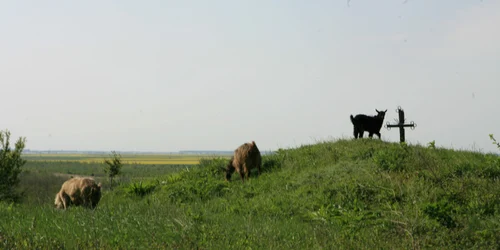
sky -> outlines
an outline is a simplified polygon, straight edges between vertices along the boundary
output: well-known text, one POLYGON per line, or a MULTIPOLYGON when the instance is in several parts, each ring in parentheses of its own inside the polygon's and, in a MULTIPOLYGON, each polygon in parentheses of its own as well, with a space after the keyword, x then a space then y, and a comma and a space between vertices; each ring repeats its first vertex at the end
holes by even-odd
MULTIPOLYGON (((187 150, 233 150, 243 143, 254 140, 261 150, 296 147, 321 141, 353 138, 350 114, 376 115, 375 109, 387 110, 385 122, 395 123, 398 105, 405 110, 407 121, 415 121, 417 128, 405 131, 408 143, 424 145, 433 140, 441 147, 489 152, 497 150, 488 137, 493 134, 500 138, 500 10, 500 1, 494 0, 360 0, 342 1, 320 0, 227 0, 199 1, 192 0, 108 1, 26 1, 0 1, 0 111, 0 129, 11 131, 13 139, 26 136, 28 150, 170 151, 187 150)), ((399 140, 399 132, 382 128, 382 140, 394 142, 399 140)))

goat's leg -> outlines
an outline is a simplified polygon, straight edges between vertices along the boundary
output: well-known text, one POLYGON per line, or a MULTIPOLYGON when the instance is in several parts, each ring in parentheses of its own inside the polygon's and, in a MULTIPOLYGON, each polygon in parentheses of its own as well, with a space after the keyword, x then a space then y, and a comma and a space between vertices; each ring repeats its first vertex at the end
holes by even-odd
POLYGON ((358 131, 356 127, 354 127, 353 132, 354 138, 357 139, 358 137, 358 131))
POLYGON ((369 132, 369 138, 372 138, 373 136, 373 132, 369 132))
POLYGON ((380 140, 381 138, 381 133, 379 132, 374 133, 377 135, 380 140))
POLYGON ((359 138, 363 138, 364 130, 359 130, 359 138))

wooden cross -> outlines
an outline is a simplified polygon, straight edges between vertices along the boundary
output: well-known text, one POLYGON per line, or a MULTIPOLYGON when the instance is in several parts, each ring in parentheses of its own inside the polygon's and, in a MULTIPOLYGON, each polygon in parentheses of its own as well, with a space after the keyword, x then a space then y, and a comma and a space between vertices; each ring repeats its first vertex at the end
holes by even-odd
POLYGON ((399 120, 397 124, 391 124, 387 123, 386 126, 387 129, 390 130, 390 128, 397 127, 399 128, 400 134, 400 142, 405 142, 405 127, 409 127, 413 130, 416 126, 416 125, 413 121, 409 124, 405 124, 404 110, 399 106, 397 110, 396 111, 399 115, 399 120))

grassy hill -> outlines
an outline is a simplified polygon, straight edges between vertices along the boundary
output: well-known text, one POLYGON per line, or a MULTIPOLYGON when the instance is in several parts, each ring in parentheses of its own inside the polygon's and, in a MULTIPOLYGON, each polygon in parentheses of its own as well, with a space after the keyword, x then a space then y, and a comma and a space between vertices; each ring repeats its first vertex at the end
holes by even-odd
POLYGON ((250 181, 243 184, 237 175, 233 175, 233 182, 225 182, 220 169, 228 159, 205 159, 196 167, 181 169, 167 175, 136 182, 125 183, 111 191, 107 189, 97 209, 92 211, 76 207, 62 212, 52 208, 52 198, 60 186, 47 191, 48 202, 39 205, 19 204, 0 204, 0 248, 87 249, 151 249, 164 248, 243 249, 395 249, 421 248, 442 249, 500 249, 500 159, 496 155, 383 142, 378 140, 363 139, 327 142, 285 150, 264 157, 264 170, 261 176, 252 175, 250 181))

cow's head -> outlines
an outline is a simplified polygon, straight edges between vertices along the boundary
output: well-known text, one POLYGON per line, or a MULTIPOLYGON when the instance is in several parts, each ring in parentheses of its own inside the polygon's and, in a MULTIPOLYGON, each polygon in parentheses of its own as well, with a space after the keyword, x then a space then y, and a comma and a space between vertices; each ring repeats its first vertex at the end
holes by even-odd
POLYGON ((90 196, 91 202, 91 208, 94 209, 95 209, 100 200, 102 195, 101 191, 101 187, 102 187, 101 183, 98 184, 93 186, 92 188, 91 197, 90 196))

